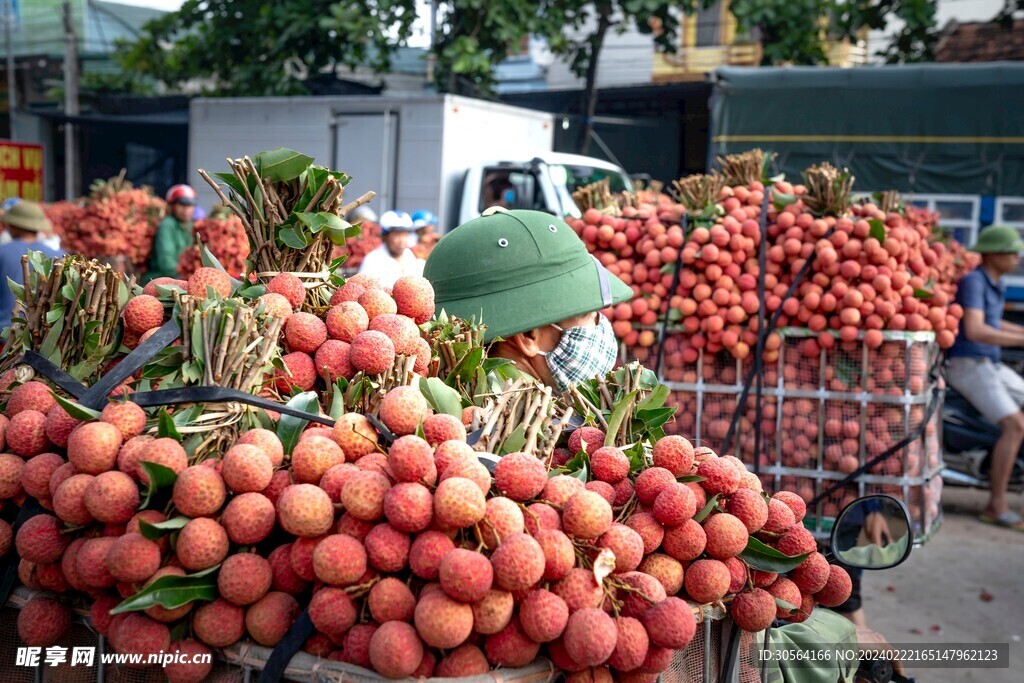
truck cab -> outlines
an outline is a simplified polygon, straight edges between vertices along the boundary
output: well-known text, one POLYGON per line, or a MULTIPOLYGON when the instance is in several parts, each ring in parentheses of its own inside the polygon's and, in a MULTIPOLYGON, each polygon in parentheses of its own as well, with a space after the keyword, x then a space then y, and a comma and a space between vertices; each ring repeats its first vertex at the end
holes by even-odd
POLYGON ((623 169, 607 161, 579 155, 550 152, 526 160, 518 161, 496 161, 473 165, 466 172, 462 188, 458 226, 476 217, 491 206, 501 206, 511 209, 529 209, 543 211, 561 217, 569 216, 580 217, 581 211, 573 199, 573 192, 583 186, 608 178, 611 192, 616 194, 633 189, 632 180, 623 169))

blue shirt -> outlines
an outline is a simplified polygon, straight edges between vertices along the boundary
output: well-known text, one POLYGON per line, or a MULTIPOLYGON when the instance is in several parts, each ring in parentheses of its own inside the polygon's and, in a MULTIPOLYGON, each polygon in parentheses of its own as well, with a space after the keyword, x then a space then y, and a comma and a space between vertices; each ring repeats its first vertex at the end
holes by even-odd
POLYGON ((14 297, 8 284, 7 277, 19 284, 23 285, 24 272, 21 258, 30 251, 40 251, 46 256, 52 258, 62 256, 63 252, 52 248, 40 241, 30 242, 15 239, 8 243, 0 246, 0 329, 5 329, 10 326, 14 302, 14 297))
MULTIPOLYGON (((979 309, 983 311, 985 324, 999 330, 1004 310, 1006 285, 1002 281, 994 282, 983 267, 978 268, 964 276, 959 283, 955 300, 962 306, 965 312, 969 309, 979 309)), ((988 358, 997 363, 1000 361, 1000 346, 969 340, 964 331, 964 324, 961 320, 959 333, 954 344, 947 354, 951 357, 963 357, 988 358)))

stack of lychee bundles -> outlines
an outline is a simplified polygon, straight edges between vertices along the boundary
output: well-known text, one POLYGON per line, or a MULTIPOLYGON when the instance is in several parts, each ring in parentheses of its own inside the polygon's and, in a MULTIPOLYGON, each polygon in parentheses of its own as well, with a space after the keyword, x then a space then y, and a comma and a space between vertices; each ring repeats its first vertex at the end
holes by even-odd
MULTIPOLYGON (((311 424, 294 444, 269 429, 250 429, 220 455, 195 463, 176 439, 143 434, 155 419, 133 403, 110 402, 97 419, 77 419, 38 379, 12 388, 1 422, 6 454, 0 456, 0 497, 18 505, 31 495, 47 510, 24 524, 15 537, 23 584, 37 592, 18 617, 19 634, 27 646, 58 644, 70 624, 69 603, 86 597, 91 624, 119 652, 147 654, 163 651, 201 653, 248 639, 268 648, 277 645, 305 607, 316 629, 303 648, 316 656, 370 669, 385 677, 464 676, 523 666, 544 655, 574 680, 652 681, 695 636, 695 612, 702 603, 730 602, 734 619, 745 630, 762 630, 776 617, 802 621, 816 604, 838 605, 850 594, 849 576, 816 553, 814 540, 800 523, 805 508, 797 495, 783 492, 769 499, 741 462, 672 436, 659 440, 639 470, 593 426, 572 431, 566 446, 573 455, 585 450, 590 481, 546 470, 545 460, 522 452, 504 456, 492 476, 469 444, 463 418, 435 412, 415 385, 392 388, 378 405, 379 420, 398 438, 386 445, 365 415, 345 412, 332 428, 311 424), (799 565, 785 577, 757 569, 756 537, 799 565), (150 472, 170 472, 160 507, 150 472), (171 596, 154 589, 169 584, 184 587, 171 596)), ((340 288, 324 320, 296 310, 301 302, 284 277, 269 284, 266 309, 280 296, 288 305, 284 339, 287 372, 267 380, 287 387, 328 388, 335 377, 384 371, 400 348, 415 352, 427 345, 417 330, 433 311, 433 292, 423 278, 401 279, 390 293, 364 277, 340 288)), ((178 664, 162 669, 172 681, 199 681, 210 672, 204 664, 178 664)), ((214 275, 201 269, 188 290, 206 289, 214 275)), ((10 550, 11 528, 0 524, 0 549, 10 550)))

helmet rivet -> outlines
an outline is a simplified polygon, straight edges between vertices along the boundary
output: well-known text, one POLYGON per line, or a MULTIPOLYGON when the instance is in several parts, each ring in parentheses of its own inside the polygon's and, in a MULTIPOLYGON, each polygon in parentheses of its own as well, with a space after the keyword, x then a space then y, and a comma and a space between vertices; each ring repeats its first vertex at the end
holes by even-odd
POLYGON ((557 227, 553 224, 549 224, 548 228, 551 233, 557 233, 557 227))
POLYGON ((509 245, 509 241, 505 238, 504 237, 499 239, 497 243, 499 247, 504 248, 508 246, 509 245))

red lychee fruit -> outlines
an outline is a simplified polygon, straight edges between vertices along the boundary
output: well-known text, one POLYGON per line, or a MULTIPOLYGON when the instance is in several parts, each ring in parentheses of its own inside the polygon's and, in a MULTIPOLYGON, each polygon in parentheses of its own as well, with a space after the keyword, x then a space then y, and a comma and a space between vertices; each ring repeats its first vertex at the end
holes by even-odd
POLYGON ((828 579, 824 587, 814 595, 814 599, 820 604, 826 607, 838 607, 848 600, 852 591, 852 583, 848 572, 843 568, 836 565, 830 565, 828 579))
POLYGON ((507 626, 498 633, 488 636, 485 641, 484 648, 489 661, 494 665, 499 667, 514 668, 523 667, 534 661, 540 649, 540 644, 533 641, 524 632, 518 619, 514 616, 507 626))
POLYGON ((278 467, 283 464, 283 446, 280 440, 274 432, 266 429, 256 428, 244 432, 239 438, 236 444, 244 444, 256 446, 262 450, 270 459, 273 466, 278 467))
POLYGON ((317 544, 312 557, 314 573, 318 579, 330 585, 339 586, 352 585, 364 575, 368 566, 367 552, 358 540, 344 534, 334 534, 326 537, 317 544))
MULTIPOLYGON (((259 492, 266 488, 270 483, 273 476, 273 467, 268 456, 259 447, 243 444, 237 444, 228 449, 223 457, 221 465, 221 474, 227 487, 236 493, 259 492)), ((298 443, 296 450, 302 445, 298 443)), ((318 476, 315 481, 320 481, 318 476)))
POLYGON ((319 318, 312 314, 303 312, 297 312, 288 317, 284 327, 286 343, 291 351, 314 354, 327 338, 327 328, 325 323, 319 318))
POLYGON ((795 610, 799 609, 802 602, 802 595, 799 589, 794 582, 787 578, 783 577, 779 577, 776 581, 769 586, 766 590, 776 599, 787 603, 793 607, 785 607, 776 603, 777 606, 776 617, 780 619, 789 617, 795 610))
POLYGON ((84 492, 83 501, 91 516, 98 521, 113 524, 126 524, 136 512, 140 502, 139 489, 134 480, 125 473, 117 471, 108 471, 98 475, 89 483, 84 492))
POLYGON ((519 619, 523 630, 530 639, 539 643, 544 643, 552 641, 561 636, 567 624, 569 617, 569 609, 564 600, 548 590, 539 589, 530 591, 519 605, 519 619))
POLYGON ((692 610, 684 600, 676 597, 669 597, 663 601, 649 608, 640 618, 649 635, 651 642, 658 646, 678 650, 684 649, 694 637, 696 626, 695 618, 692 610))
POLYGON ((597 581, 593 571, 578 567, 574 567, 550 589, 565 601, 571 612, 584 608, 600 606, 605 597, 602 587, 597 581))
POLYGON ((508 454, 500 459, 495 468, 494 479, 497 489, 505 496, 516 501, 524 501, 534 498, 541 493, 548 481, 546 469, 542 460, 525 453, 518 452, 508 454))
POLYGON ((122 442, 121 431, 115 426, 105 422, 92 422, 80 425, 71 434, 68 441, 68 459, 79 472, 96 475, 114 469, 122 442))
POLYGON ((28 381, 13 389, 8 399, 4 413, 7 418, 11 419, 25 410, 33 410, 46 415, 57 403, 47 384, 37 381, 28 381))
POLYGON ((525 523, 523 513, 518 504, 508 498, 498 496, 487 500, 485 516, 480 527, 480 539, 485 546, 490 549, 496 548, 503 540, 516 533, 522 533, 525 528, 525 523))
POLYGON ((367 314, 371 321, 378 316, 388 314, 393 314, 397 313, 397 307, 392 297, 381 289, 369 289, 359 298, 358 302, 367 312, 367 314))
POLYGON ((426 529, 431 523, 433 516, 433 498, 429 490, 422 484, 410 482, 401 482, 388 490, 385 494, 383 511, 390 524, 396 529, 408 533, 415 533, 426 529))
POLYGON ((617 576, 631 589, 621 596, 622 604, 620 615, 630 617, 638 618, 652 605, 660 603, 667 597, 663 585, 653 576, 637 571, 632 571, 617 576))
POLYGON ((94 588, 110 588, 116 584, 116 579, 109 571, 106 559, 108 554, 116 539, 109 537, 98 537, 89 539, 79 548, 75 558, 75 570, 79 578, 84 585, 94 588))
MULTIPOLYGON (((649 637, 642 623, 637 619, 629 617, 620 617, 615 619, 617 634, 616 646, 610 658, 608 663, 620 671, 631 671, 639 668, 643 664, 649 649, 649 637)), ((613 680, 609 674, 608 680, 613 680)))
POLYGON ((672 472, 675 477, 691 474, 694 458, 694 450, 692 444, 685 438, 675 435, 669 435, 657 441, 654 446, 652 453, 652 458, 654 466, 664 468, 672 472))
POLYGON ((395 358, 395 351, 393 342, 383 333, 371 330, 367 330, 358 334, 351 342, 350 361, 355 369, 370 375, 382 374, 393 366, 395 358))
POLYGON ((330 337, 350 344, 355 336, 367 330, 369 325, 369 319, 364 309, 356 301, 346 301, 332 307, 326 317, 326 323, 330 337))
POLYGON ((494 582, 500 588, 513 592, 527 589, 539 582, 543 576, 546 564, 544 553, 539 543, 527 533, 517 533, 511 535, 503 541, 490 557, 494 570, 494 582))
POLYGON ((71 538, 61 533, 63 526, 57 518, 48 514, 40 514, 29 518, 20 527, 15 538, 15 545, 19 554, 22 559, 39 564, 48 564, 58 561, 71 541, 71 538))
POLYGON ((706 536, 705 552, 718 559, 724 559, 737 556, 746 548, 749 538, 746 526, 739 518, 727 513, 716 513, 707 518, 703 525, 706 536))
POLYGON ((388 463, 395 478, 401 482, 422 482, 434 469, 433 450, 427 442, 418 436, 407 434, 396 439, 389 450, 388 463))
POLYGON ((376 521, 384 515, 384 502, 386 494, 391 487, 391 483, 385 475, 375 471, 361 471, 352 475, 342 490, 341 501, 348 513, 357 519, 365 521, 376 521))
POLYGON ((392 577, 387 577, 380 581, 371 588, 367 601, 371 616, 379 623, 384 623, 388 621, 398 621, 411 622, 414 614, 416 599, 409 587, 399 579, 392 577))
POLYGON ((267 594, 271 587, 273 575, 270 563, 264 558, 253 553, 237 553, 226 558, 219 569, 217 580, 218 591, 221 597, 235 605, 252 605, 267 594))
POLYGON ((447 595, 458 602, 473 603, 483 599, 491 588, 494 577, 492 565, 486 556, 468 549, 456 548, 448 553, 441 561, 439 571, 440 585, 447 595))
POLYGON ((375 526, 366 536, 364 543, 370 566, 379 571, 392 573, 400 571, 407 565, 411 542, 409 535, 397 530, 389 524, 383 523, 375 526))
POLYGON ((720 457, 703 461, 697 468, 697 475, 705 479, 701 484, 705 491, 710 495, 720 494, 725 495, 730 495, 738 489, 741 481, 741 476, 739 471, 729 463, 720 457))
POLYGON ((242 638, 245 632, 244 609, 219 598, 211 602, 198 607, 192 617, 192 625, 193 633, 203 642, 213 647, 228 647, 242 638))
POLYGON ((274 503, 263 494, 254 492, 247 492, 234 497, 225 508, 221 517, 221 522, 232 542, 241 545, 249 545, 260 542, 269 536, 274 529, 276 513, 274 503))
POLYGON ((485 594, 483 598, 473 604, 474 628, 475 633, 487 635, 497 633, 506 627, 512 618, 514 607, 514 599, 512 593, 492 588, 485 594))
POLYGON ((582 450, 591 453, 603 446, 606 436, 604 432, 598 428, 585 426, 578 428, 570 433, 567 446, 570 452, 574 454, 582 450))
POLYGON ((584 666, 598 666, 607 661, 614 651, 617 640, 617 631, 614 620, 602 610, 594 608, 586 608, 573 612, 568 619, 563 638, 566 651, 572 659, 584 666))
POLYGON ((786 504, 793 513, 795 522, 802 521, 806 513, 806 502, 797 494, 790 491, 780 491, 773 494, 772 499, 781 501, 786 504))
POLYGON ((406 276, 396 281, 391 292, 399 314, 412 318, 417 325, 422 324, 432 318, 434 314, 434 291, 428 280, 419 276, 406 276))
POLYGON ((687 562, 696 558, 705 550, 707 539, 704 528, 693 520, 688 520, 683 525, 676 527, 670 527, 665 530, 665 535, 662 546, 667 554, 680 561, 687 562))
POLYGON ((415 629, 407 622, 391 621, 383 624, 372 635, 369 645, 369 658, 374 670, 385 677, 395 679, 403 679, 412 675, 420 665, 424 656, 423 644, 415 629))
POLYGON ((721 561, 712 559, 696 560, 686 568, 684 580, 685 589, 690 598, 699 603, 705 604, 719 600, 726 595, 731 584, 731 575, 727 566, 721 561))
POLYGON ((599 494, 603 498, 611 505, 614 505, 615 497, 614 487, 610 484, 606 482, 597 480, 587 481, 585 485, 585 489, 599 494))
POLYGON ((565 504, 562 517, 563 529, 568 535, 583 539, 596 539, 610 528, 613 520, 613 512, 611 506, 599 494, 584 490, 573 495, 565 504))
POLYGON ((659 467, 652 467, 642 471, 637 477, 634 483, 634 489, 638 500, 645 506, 653 505, 659 494, 666 488, 677 482, 674 475, 669 470, 659 467))
POLYGON ((59 405, 55 405, 46 414, 46 419, 44 425, 44 431, 47 438, 53 445, 66 449, 71 432, 83 422, 72 417, 59 405))
POLYGON ((319 375, 328 385, 332 385, 340 378, 352 378, 356 373, 351 363, 349 343, 338 340, 329 339, 322 344, 317 351, 314 358, 315 366, 319 375))
POLYGON ((630 468, 629 458, 618 448, 611 446, 605 446, 594 451, 591 455, 591 470, 595 479, 613 484, 617 483, 628 475, 630 468))
POLYGON ((264 310, 264 314, 269 317, 286 319, 292 314, 294 309, 285 297, 279 294, 273 293, 266 293, 257 298, 257 306, 262 306, 264 310))
POLYGON ((760 588, 753 588, 752 590, 742 592, 736 595, 731 604, 730 611, 732 617, 737 626, 745 631, 758 632, 770 627, 776 616, 776 603, 772 594, 760 588))
POLYGON ((213 516, 220 510, 226 500, 227 490, 221 475, 214 468, 205 466, 194 466, 186 468, 176 479, 173 490, 173 502, 178 511, 183 515, 191 517, 213 516))
POLYGON ((18 637, 26 646, 35 647, 49 647, 58 643, 71 626, 71 612, 69 608, 60 602, 46 597, 36 596, 29 600, 18 613, 17 622, 18 637))
POLYGON ((345 462, 345 455, 341 448, 332 439, 315 436, 301 441, 294 447, 291 459, 292 474, 296 483, 319 483, 326 472, 332 467, 345 462))
POLYGON ((100 420, 113 425, 121 432, 122 440, 126 441, 142 434, 146 423, 146 413, 138 404, 130 402, 111 402, 102 409, 100 420))
POLYGON ((685 484, 673 483, 663 489, 654 502, 652 512, 658 521, 668 526, 680 526, 693 517, 697 510, 697 502, 692 492, 685 484))
POLYGON ((816 542, 812 533, 801 525, 794 525, 780 536, 776 544, 776 549, 786 555, 795 556, 815 552, 817 547, 816 542))
POLYGON ((579 480, 574 477, 566 475, 556 475, 548 480, 539 497, 542 501, 559 508, 563 507, 573 495, 585 489, 585 485, 579 480))
POLYGON ((446 535, 437 531, 425 531, 417 536, 410 548, 409 562, 410 568, 418 577, 430 581, 436 580, 439 576, 440 565, 446 555, 454 549, 454 542, 446 535))
POLYGON ((561 519, 558 512, 552 507, 545 503, 532 503, 525 508, 524 516, 525 530, 536 537, 538 531, 545 529, 561 530, 561 519))
MULTIPOLYGON (((53 499, 54 513, 63 521, 72 525, 84 525, 94 520, 85 505, 84 496, 86 490, 94 477, 84 474, 76 474, 65 480, 58 488, 53 499)), ((54 474, 55 478, 59 471, 54 474)))
POLYGON ((320 487, 310 484, 296 484, 286 488, 281 494, 276 503, 277 515, 282 528, 289 533, 301 537, 313 537, 323 535, 329 531, 334 521, 334 509, 330 497, 320 487))
POLYGON ((268 556, 272 571, 272 589, 296 595, 304 591, 309 584, 292 569, 290 556, 292 544, 288 543, 277 547, 268 556))
POLYGON ((194 572, 212 567, 222 562, 227 555, 229 546, 229 540, 226 530, 217 522, 209 518, 197 518, 188 522, 179 532, 175 549, 180 564, 186 569, 194 572))
POLYGON ((278 369, 273 376, 275 380, 276 388, 282 393, 289 393, 293 387, 297 387, 301 390, 308 391, 315 385, 318 374, 314 359, 307 353, 296 351, 281 356, 285 368, 284 370, 278 369))
POLYGON ((661 553, 654 553, 645 557, 637 568, 640 572, 648 574, 656 578, 663 586, 667 595, 676 595, 682 589, 684 576, 684 568, 682 563, 668 555, 661 553))
POLYGON ((188 467, 188 457, 181 443, 172 438, 159 438, 146 443, 144 452, 140 454, 139 461, 140 465, 138 471, 139 479, 145 484, 149 484, 149 476, 142 467, 142 463, 149 462, 164 466, 179 474, 188 467))
POLYGON ((768 503, 768 515, 766 520, 761 530, 776 534, 782 534, 796 523, 795 517, 791 508, 779 499, 772 498, 768 503))
POLYGON ((421 595, 414 614, 415 627, 421 638, 430 646, 445 649, 449 649, 459 646, 469 638, 473 627, 473 612, 471 606, 454 600, 442 591, 435 591, 427 595, 421 595))
POLYGON ((490 665, 485 655, 476 645, 464 644, 448 653, 438 664, 435 671, 436 676, 442 678, 458 678, 483 675, 489 673, 490 665))
POLYGON ((355 413, 346 413, 337 420, 333 429, 332 438, 342 449, 348 462, 353 462, 366 455, 375 451, 377 440, 377 433, 363 415, 355 413))
POLYGON ((245 617, 246 629, 256 642, 266 647, 273 647, 279 643, 300 613, 301 609, 295 598, 287 594, 279 592, 270 592, 247 610, 245 617))
POLYGON ((27 458, 32 457, 46 452, 50 444, 45 432, 46 416, 38 411, 27 409, 18 413, 10 419, 5 435, 7 447, 17 455, 27 458))
POLYGON ((789 577, 803 594, 813 594, 823 589, 827 583, 830 572, 829 564, 821 553, 814 552, 800 565, 790 572, 789 577))
POLYGON ((411 386, 398 386, 389 391, 381 402, 379 410, 379 416, 382 422, 393 432, 397 435, 410 435, 415 433, 420 424, 430 413, 430 408, 425 398, 418 388, 411 386))
POLYGON ((159 327, 163 324, 164 308, 160 300, 154 296, 143 294, 131 298, 125 305, 123 312, 125 327, 135 333, 141 335, 150 329, 159 327))
MULTIPOLYGON (((666 533, 664 527, 653 514, 645 512, 632 514, 624 523, 639 534, 644 544, 644 555, 649 554, 653 552, 661 546, 666 533)), ((700 550, 703 551, 703 543, 700 550)))
POLYGON ((452 477, 440 482, 437 487, 434 494, 434 513, 436 521, 446 527, 457 529, 471 526, 482 520, 486 512, 486 503, 484 495, 479 486, 469 479, 458 477, 452 477))
POLYGON ((208 289, 212 288, 213 292, 223 298, 227 298, 231 295, 232 285, 230 277, 224 272, 215 268, 205 267, 200 267, 188 279, 188 294, 192 297, 198 299, 207 299, 210 295, 208 289))
POLYGON ((742 520, 749 533, 755 533, 763 527, 768 518, 768 505, 761 494, 750 489, 742 488, 730 496, 726 504, 726 511, 742 520))
POLYGON ((163 670, 168 679, 169 683, 200 683, 207 680, 213 666, 212 654, 208 647, 196 641, 187 639, 175 642, 170 645, 169 652, 177 654, 179 658, 172 663, 166 665, 163 670))
POLYGON ((308 608, 310 618, 317 630, 321 631, 335 640, 343 638, 347 631, 354 625, 358 618, 358 609, 352 597, 342 588, 325 587, 316 591, 311 598, 308 608))
POLYGON ((267 292, 282 295, 293 309, 299 309, 304 301, 306 293, 306 290, 301 279, 294 274, 285 272, 277 274, 266 285, 267 292))
POLYGON ((597 540, 597 547, 611 550, 615 558, 615 572, 620 573, 635 570, 643 558, 644 545, 642 539, 638 533, 624 524, 613 523, 610 529, 597 540))
POLYGON ((417 342, 420 338, 420 331, 411 318, 402 315, 385 313, 372 318, 369 323, 368 329, 382 332, 392 340, 397 354, 408 356, 415 355, 418 347, 417 342))

